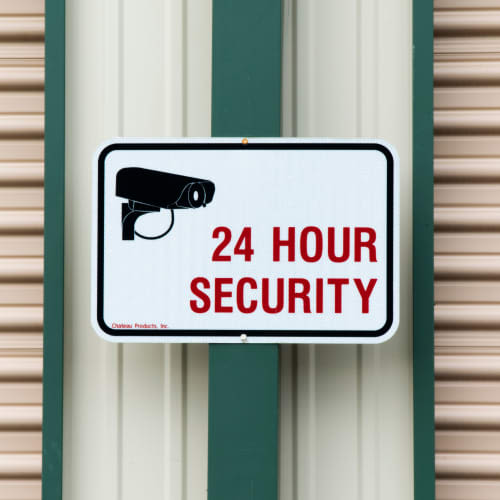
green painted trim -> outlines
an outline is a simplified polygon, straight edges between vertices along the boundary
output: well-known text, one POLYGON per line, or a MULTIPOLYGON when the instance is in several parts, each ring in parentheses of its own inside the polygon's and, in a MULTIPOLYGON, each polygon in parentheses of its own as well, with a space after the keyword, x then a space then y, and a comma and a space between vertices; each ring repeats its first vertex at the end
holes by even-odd
MULTIPOLYGON (((278 494, 279 349, 277 345, 211 345, 209 352, 209 427, 208 460, 208 500, 227 500, 244 499, 277 500, 278 494)), ((212 136, 280 136, 281 96, 281 0, 255 0, 251 3, 241 0, 213 0, 212 110, 212 136)))
POLYGON ((44 332, 43 339, 44 355, 43 378, 43 396, 42 499, 47 500, 62 500, 62 494, 63 363, 64 299, 64 200, 65 178, 64 174, 65 144, 65 0, 46 0, 45 12, 45 183, 44 270, 44 332))
POLYGON ((434 388, 434 309, 433 242, 433 0, 413 0, 413 44, 414 48, 413 63, 413 379, 414 401, 414 500, 433 500, 435 495, 434 388))
POLYGON ((209 405, 208 500, 278 500, 278 453, 279 349, 277 345, 237 345, 211 344, 209 351, 209 405))
POLYGON ((260 137, 280 135, 281 100, 281 0, 255 0, 249 3, 242 0, 213 0, 212 104, 212 136, 223 137, 260 137))

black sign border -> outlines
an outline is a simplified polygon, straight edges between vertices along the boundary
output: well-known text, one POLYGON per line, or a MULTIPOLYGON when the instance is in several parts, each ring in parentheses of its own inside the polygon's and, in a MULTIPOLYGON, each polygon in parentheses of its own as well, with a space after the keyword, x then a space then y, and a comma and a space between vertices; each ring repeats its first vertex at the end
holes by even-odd
POLYGON ((394 318, 394 303, 393 298, 394 282, 394 159, 390 150, 380 143, 301 143, 297 142, 261 143, 251 141, 246 144, 239 142, 181 143, 114 143, 103 148, 98 157, 98 184, 97 270, 97 322, 102 331, 113 337, 145 337, 240 337, 243 332, 251 337, 302 338, 308 337, 327 338, 380 338, 391 329, 394 318), (104 320, 104 179, 106 158, 111 152, 120 150, 333 150, 356 151, 363 150, 378 151, 384 155, 387 161, 387 300, 386 323, 378 330, 267 330, 207 330, 169 329, 111 329, 104 320))

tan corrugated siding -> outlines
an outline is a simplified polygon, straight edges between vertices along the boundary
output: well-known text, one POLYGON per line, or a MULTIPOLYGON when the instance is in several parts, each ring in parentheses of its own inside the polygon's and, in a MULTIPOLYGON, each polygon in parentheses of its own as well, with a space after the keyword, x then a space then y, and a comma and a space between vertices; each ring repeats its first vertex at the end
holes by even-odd
POLYGON ((44 76, 44 0, 3 0, 0 4, 0 500, 33 500, 41 498, 42 348, 43 234, 43 148, 44 76))
POLYGON ((435 0, 435 241, 436 403, 436 463, 438 500, 498 500, 500 496, 500 0, 435 0))

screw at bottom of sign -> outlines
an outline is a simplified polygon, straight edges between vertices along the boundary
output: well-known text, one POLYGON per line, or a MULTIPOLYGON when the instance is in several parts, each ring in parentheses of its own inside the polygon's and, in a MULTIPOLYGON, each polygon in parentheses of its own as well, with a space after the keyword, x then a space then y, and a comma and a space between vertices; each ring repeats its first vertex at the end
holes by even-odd
POLYGON ((247 342, 247 335, 245 334, 241 334, 240 338, 242 342, 247 342))

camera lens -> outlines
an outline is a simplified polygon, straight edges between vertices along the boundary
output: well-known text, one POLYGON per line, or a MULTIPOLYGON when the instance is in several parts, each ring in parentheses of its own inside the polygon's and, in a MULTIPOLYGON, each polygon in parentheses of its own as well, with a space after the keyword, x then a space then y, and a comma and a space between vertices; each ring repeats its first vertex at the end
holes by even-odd
POLYGON ((198 208, 202 206, 204 202, 205 198, 205 193, 203 187, 198 183, 194 183, 189 186, 188 197, 188 202, 192 208, 198 208))

